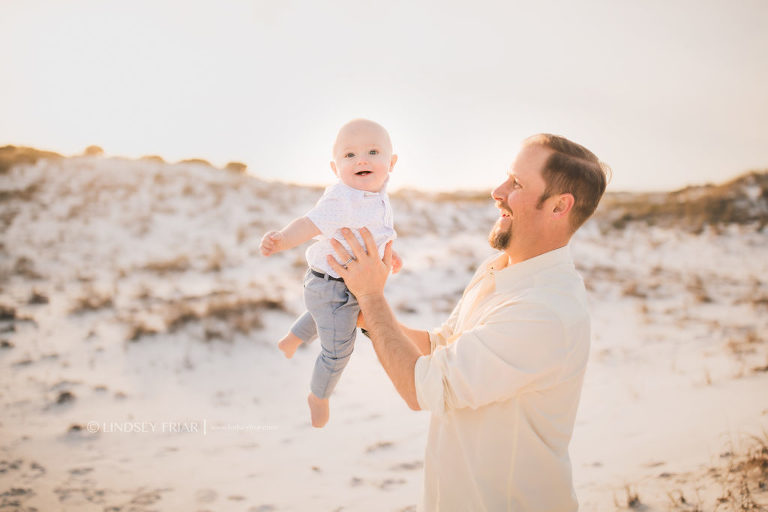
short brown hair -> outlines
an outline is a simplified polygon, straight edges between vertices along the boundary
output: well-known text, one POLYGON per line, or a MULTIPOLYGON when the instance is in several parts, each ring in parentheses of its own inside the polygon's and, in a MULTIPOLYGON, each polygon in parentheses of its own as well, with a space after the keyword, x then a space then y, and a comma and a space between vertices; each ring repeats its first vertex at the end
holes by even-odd
POLYGON ((542 170, 542 176, 546 184, 546 188, 539 200, 538 207, 542 207, 544 202, 553 195, 569 193, 575 198, 570 217, 572 230, 576 231, 594 212, 605 190, 611 171, 609 167, 598 159, 596 155, 584 147, 561 136, 543 133, 526 138, 523 145, 541 145, 553 151, 547 159, 542 170))

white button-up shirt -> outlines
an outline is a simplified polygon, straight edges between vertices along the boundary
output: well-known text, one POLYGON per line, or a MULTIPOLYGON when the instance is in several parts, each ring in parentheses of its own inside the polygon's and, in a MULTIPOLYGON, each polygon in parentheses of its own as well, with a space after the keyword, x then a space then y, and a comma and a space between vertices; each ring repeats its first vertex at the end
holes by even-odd
POLYGON ((370 231, 375 241, 380 257, 383 257, 384 248, 387 242, 396 238, 391 205, 385 188, 378 192, 369 192, 353 188, 341 182, 328 187, 315 206, 306 215, 322 233, 314 238, 318 240, 307 249, 306 258, 310 267, 335 277, 340 277, 328 264, 326 260, 327 254, 338 258, 330 243, 331 238, 338 239, 351 255, 351 249, 339 230, 344 227, 351 228, 363 247, 364 243, 356 230, 365 227, 370 231))
POLYGON ((431 354, 418 358, 415 368, 415 383, 419 407, 432 412, 425 459, 425 479, 421 507, 425 511, 575 511, 578 507, 573 487, 568 447, 572 432, 590 346, 590 323, 583 281, 574 268, 568 245, 511 266, 506 254, 494 256, 481 265, 449 319, 440 329, 430 332, 431 354))

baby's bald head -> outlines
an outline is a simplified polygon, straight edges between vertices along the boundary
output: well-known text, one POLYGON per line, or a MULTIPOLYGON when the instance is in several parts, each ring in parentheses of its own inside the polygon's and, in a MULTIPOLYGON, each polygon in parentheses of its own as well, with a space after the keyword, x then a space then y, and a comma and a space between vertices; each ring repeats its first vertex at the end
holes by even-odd
POLYGON ((333 146, 333 155, 336 159, 337 152, 344 150, 343 146, 353 140, 358 140, 362 138, 366 138, 376 142, 380 145, 382 150, 392 155, 393 150, 391 140, 388 133, 384 127, 377 123, 366 119, 354 119, 342 126, 338 133, 333 146))

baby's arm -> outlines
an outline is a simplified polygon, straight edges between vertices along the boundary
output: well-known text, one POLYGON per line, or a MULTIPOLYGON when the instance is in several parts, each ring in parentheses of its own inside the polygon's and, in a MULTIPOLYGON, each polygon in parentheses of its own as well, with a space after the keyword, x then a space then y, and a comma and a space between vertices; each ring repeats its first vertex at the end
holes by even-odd
POLYGON ((260 249, 262 254, 267 256, 296 247, 322 233, 313 222, 307 217, 302 217, 296 219, 279 231, 271 231, 265 234, 261 241, 260 249))

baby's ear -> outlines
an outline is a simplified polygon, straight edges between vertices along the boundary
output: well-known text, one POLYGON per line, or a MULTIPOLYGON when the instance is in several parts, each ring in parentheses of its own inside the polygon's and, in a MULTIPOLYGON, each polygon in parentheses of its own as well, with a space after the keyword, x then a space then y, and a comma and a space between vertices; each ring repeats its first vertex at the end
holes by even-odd
POLYGON ((334 174, 338 177, 338 170, 337 172, 335 161, 330 161, 330 166, 334 174))
POLYGON ((393 154, 391 158, 390 166, 389 168, 389 172, 391 172, 392 171, 394 166, 398 159, 398 156, 395 154, 393 154))

